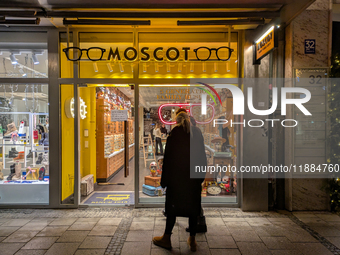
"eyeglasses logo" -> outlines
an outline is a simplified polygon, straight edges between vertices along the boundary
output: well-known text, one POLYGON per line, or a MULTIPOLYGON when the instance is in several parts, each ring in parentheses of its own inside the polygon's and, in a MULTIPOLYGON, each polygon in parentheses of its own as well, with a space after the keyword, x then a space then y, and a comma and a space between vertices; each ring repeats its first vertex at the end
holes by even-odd
POLYGON ((231 55, 234 50, 228 47, 224 46, 222 47, 216 48, 200 47, 196 49, 194 49, 194 51, 196 55, 197 60, 204 61, 210 60, 210 59, 212 52, 213 51, 217 52, 216 53, 217 60, 224 61, 226 61, 230 59, 231 55))
MULTIPOLYGON (((111 47, 110 49, 107 58, 108 59, 103 59, 104 54, 106 51, 106 49, 98 47, 91 47, 87 49, 82 49, 78 47, 68 47, 62 50, 69 61, 76 61, 83 60, 82 57, 84 50, 86 53, 88 60, 92 61, 109 60, 114 59, 121 60, 120 52, 118 46, 114 52, 111 47)), ((181 47, 184 52, 184 60, 187 61, 195 60, 204 61, 226 61, 230 59, 231 55, 234 50, 225 46, 223 46, 218 48, 200 47, 193 50, 196 56, 196 59, 189 59, 189 53, 190 47, 181 47), (210 59, 213 51, 215 52, 217 59, 210 59)), ((166 59, 169 61, 177 61, 180 57, 180 50, 175 47, 171 47, 167 49, 165 54, 166 58, 159 56, 161 55, 157 54, 165 49, 162 47, 157 47, 153 52, 154 59, 158 61, 162 61, 166 59), (169 53, 175 52, 174 57, 169 53)), ((124 55, 125 59, 129 61, 133 61, 137 60, 138 56, 137 50, 133 47, 129 47, 124 50, 124 55), (132 55, 129 56, 128 52, 132 52, 132 55)), ((141 56, 140 61, 147 61, 151 59, 149 51, 149 47, 143 47, 140 51, 141 56)))

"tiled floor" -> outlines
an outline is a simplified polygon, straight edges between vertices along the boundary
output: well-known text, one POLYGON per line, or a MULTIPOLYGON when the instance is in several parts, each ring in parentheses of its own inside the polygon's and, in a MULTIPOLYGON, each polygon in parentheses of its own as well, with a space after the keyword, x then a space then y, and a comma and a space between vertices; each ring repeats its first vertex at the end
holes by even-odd
MULTIPOLYGON (((91 209, 67 210, 0 210, 0 255, 37 255, 41 254, 54 255, 100 255, 105 254, 142 255, 191 254, 186 243, 189 234, 185 231, 188 219, 178 218, 172 237, 172 251, 168 251, 153 245, 151 240, 155 236, 162 235, 165 225, 165 219, 161 213, 161 209, 101 209, 89 208, 91 209)), ((248 213, 235 209, 207 208, 205 210, 208 232, 204 234, 197 234, 198 249, 195 254, 228 255, 267 255, 317 255, 340 254, 340 219, 338 215, 327 212, 299 212, 291 214, 286 212, 270 212, 248 213)))

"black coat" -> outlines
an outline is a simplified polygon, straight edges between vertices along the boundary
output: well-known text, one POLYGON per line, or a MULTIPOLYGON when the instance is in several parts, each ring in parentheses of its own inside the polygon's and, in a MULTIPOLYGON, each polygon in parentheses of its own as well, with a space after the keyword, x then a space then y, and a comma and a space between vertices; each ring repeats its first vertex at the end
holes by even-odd
POLYGON ((192 134, 185 132, 183 128, 177 126, 171 131, 166 144, 163 163, 163 169, 161 181, 161 187, 166 188, 166 199, 165 208, 168 215, 187 217, 191 215, 199 215, 201 208, 201 184, 204 179, 190 179, 190 171, 194 171, 195 165, 206 166, 207 162, 204 145, 204 141, 201 131, 196 127, 191 127, 192 134), (190 157, 190 155, 195 155, 195 157, 190 157))

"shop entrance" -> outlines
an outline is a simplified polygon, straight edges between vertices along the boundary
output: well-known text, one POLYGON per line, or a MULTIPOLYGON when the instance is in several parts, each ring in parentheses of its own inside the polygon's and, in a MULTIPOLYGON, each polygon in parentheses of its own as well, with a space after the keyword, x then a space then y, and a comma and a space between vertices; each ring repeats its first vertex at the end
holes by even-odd
POLYGON ((87 87, 79 87, 79 110, 80 114, 79 135, 79 153, 80 186, 81 204, 90 205, 129 205, 134 204, 134 142, 133 87, 128 85, 105 85, 87 84, 87 87))

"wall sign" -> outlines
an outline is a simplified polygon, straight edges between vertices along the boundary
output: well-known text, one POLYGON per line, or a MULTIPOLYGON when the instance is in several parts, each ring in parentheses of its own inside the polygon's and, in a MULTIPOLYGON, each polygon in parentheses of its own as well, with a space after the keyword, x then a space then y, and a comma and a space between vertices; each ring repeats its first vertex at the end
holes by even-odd
POLYGON ((128 110, 111 110, 111 120, 112 122, 123 121, 127 121, 128 119, 128 110))
POLYGON ((254 59, 253 64, 260 64, 260 60, 266 56, 276 47, 277 47, 277 36, 275 30, 275 26, 272 26, 257 40, 254 43, 254 47, 253 45, 254 51, 254 59))
MULTIPOLYGON (((65 113, 68 119, 69 118, 74 118, 74 99, 73 97, 68 99, 65 102, 65 113)), ((87 109, 87 107, 83 99, 79 97, 80 104, 79 111, 79 115, 81 119, 85 119, 87 114, 86 107, 87 109)))
POLYGON ((316 40, 314 39, 306 39, 305 42, 305 54, 315 54, 315 48, 316 40))

